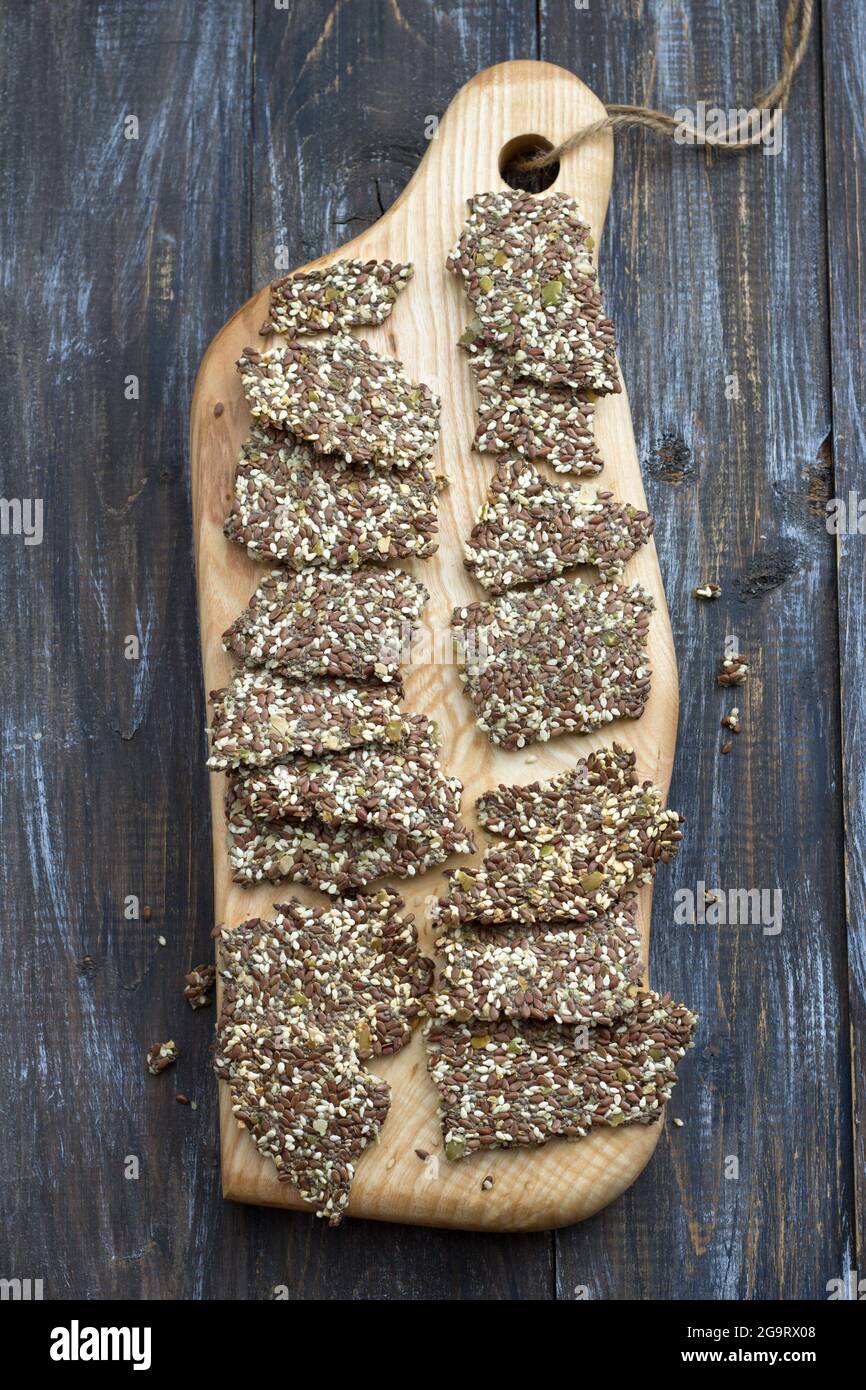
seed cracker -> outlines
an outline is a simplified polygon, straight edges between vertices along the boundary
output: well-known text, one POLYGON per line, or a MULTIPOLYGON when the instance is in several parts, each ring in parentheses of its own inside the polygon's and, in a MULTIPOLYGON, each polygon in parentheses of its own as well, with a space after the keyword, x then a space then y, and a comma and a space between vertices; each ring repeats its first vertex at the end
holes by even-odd
POLYGON ((250 1132, 261 1155, 273 1159, 279 1179, 295 1186, 302 1198, 333 1226, 339 1225, 347 1205, 358 1159, 369 1145, 376 1142, 390 1106, 390 1087, 385 1080, 363 1070, 353 1046, 329 1041, 321 1034, 298 1038, 282 1032, 264 1022, 233 1047, 230 1033, 224 1038, 215 1058, 216 1075, 229 1083, 232 1113, 250 1132))
POLYGON ((604 827, 577 834, 559 834, 548 840, 511 840, 505 845, 487 847, 480 867, 446 871, 449 891, 433 908, 434 919, 449 922, 488 925, 511 921, 528 923, 572 920, 582 924, 605 917, 613 907, 631 897, 638 885, 652 881, 657 863, 654 846, 633 829, 626 839, 611 839, 604 827))
POLYGON ((395 679, 429 593, 422 584, 403 571, 324 572, 309 568, 291 576, 276 570, 263 579, 247 608, 223 635, 223 645, 247 666, 274 669, 296 680, 326 676, 387 683, 395 679))
POLYGON ((384 260, 380 262, 342 259, 322 269, 282 277, 271 282, 269 318, 260 329, 262 335, 274 331, 293 337, 305 334, 360 325, 381 324, 388 317, 399 294, 413 277, 415 267, 384 260))
POLYGON ((494 347, 511 378, 529 376, 552 385, 560 384, 607 393, 620 390, 613 325, 603 312, 603 303, 591 257, 593 245, 588 226, 574 201, 558 194, 538 199, 499 193, 478 195, 469 201, 470 213, 458 243, 445 261, 449 269, 461 275, 477 316, 460 341, 472 351, 494 347))
POLYGON ((183 991, 183 996, 193 1011, 209 1005, 212 1001, 215 984, 215 967, 211 964, 202 964, 194 969, 185 976, 185 987, 183 991))
POLYGON ((472 302, 490 291, 479 282, 490 280, 494 286, 506 286, 524 282, 541 284, 563 278, 592 278, 595 273, 592 257, 594 244, 589 225, 576 202, 566 195, 554 193, 542 198, 522 190, 508 192, 482 193, 468 199, 469 214, 458 240, 446 259, 446 267, 463 278, 466 291, 472 302))
POLYGON ((365 341, 341 336, 320 345, 298 342, 262 353, 247 347, 237 364, 252 416, 310 441, 316 453, 338 453, 350 461, 377 459, 404 466, 433 452, 439 437, 440 401, 424 383, 415 383, 403 373, 401 362, 374 354, 365 341))
POLYGON ((656 861, 668 862, 676 855, 682 836, 682 819, 675 810, 663 809, 663 793, 649 781, 638 781, 635 753, 614 744, 613 748, 594 752, 554 778, 525 785, 501 786, 483 795, 475 802, 479 823, 488 833, 511 839, 545 841, 568 835, 604 836, 620 855, 636 856, 641 871, 651 871, 656 861))
POLYGON ((459 818, 461 783, 449 778, 450 803, 446 812, 431 808, 419 832, 372 829, 356 825, 331 825, 315 819, 302 822, 251 822, 242 803, 237 808, 231 783, 226 796, 229 859, 235 882, 246 883, 290 879, 332 894, 365 887, 381 876, 413 877, 443 862, 453 854, 474 854, 478 846, 459 818))
POLYGON ((422 716, 409 715, 409 732, 403 741, 390 747, 370 746, 319 759, 296 758, 268 769, 252 771, 234 781, 234 816, 239 819, 241 805, 248 820, 306 820, 314 818, 333 824, 359 824, 382 829, 420 831, 434 809, 445 815, 453 804, 453 779, 446 778, 439 768, 440 743, 436 724, 422 716))
POLYGON ((458 342, 482 370, 499 370, 512 380, 532 379, 550 388, 564 388, 582 395, 619 393, 622 389, 618 373, 614 330, 611 320, 603 315, 601 294, 594 286, 589 285, 564 308, 574 316, 571 321, 553 318, 549 312, 537 310, 532 315, 519 298, 513 306, 492 301, 486 314, 479 314, 467 324, 458 342), (491 326, 491 315, 499 328, 498 334, 491 326))
POLYGON ((588 925, 566 924, 559 928, 517 925, 482 928, 469 925, 447 932, 435 944, 444 961, 438 991, 427 1005, 437 1018, 496 1020, 503 1018, 595 1023, 627 1014, 633 1009, 641 986, 641 932, 634 923, 634 900, 609 918, 588 925))
POLYGON ((557 472, 588 476, 599 473, 603 466, 593 431, 595 397, 591 394, 582 396, 564 387, 548 387, 530 379, 509 380, 502 370, 485 366, 477 356, 473 360, 479 397, 478 412, 479 421, 473 447, 480 452, 504 452, 511 449, 528 460, 541 459, 552 465, 557 472))
POLYGON ((211 693, 213 712, 210 734, 211 755, 206 766, 213 770, 265 767, 296 754, 315 756, 373 744, 394 745, 405 737, 410 726, 397 705, 402 692, 398 681, 387 687, 358 685, 339 680, 297 684, 271 672, 240 670, 229 686, 211 693))
POLYGON ((467 325, 458 341, 458 346, 464 349, 470 357, 470 366, 482 375, 497 371, 508 381, 535 381, 547 392, 563 390, 593 403, 599 395, 621 391, 612 344, 610 360, 614 375, 603 380, 610 383, 604 390, 594 385, 583 360, 579 357, 574 361, 549 362, 540 349, 529 352, 519 349, 509 350, 499 347, 488 335, 479 319, 475 318, 467 325))
POLYGON ((512 459, 500 460, 478 519, 464 547, 465 564, 488 591, 497 595, 515 585, 552 578, 577 565, 594 565, 604 578, 619 578, 628 560, 647 542, 654 528, 650 514, 616 500, 611 492, 589 485, 564 487, 548 482, 531 462, 512 459))
POLYGON ((495 743, 510 749, 565 733, 589 731, 618 718, 640 718, 650 692, 650 671, 646 656, 647 628, 654 605, 651 595, 637 584, 625 589, 603 581, 593 585, 553 578, 549 583, 527 591, 509 592, 491 602, 477 603, 454 610, 452 621, 461 681, 476 710, 478 727, 495 743))
POLYGON ((361 1059, 397 1053, 408 1041, 432 979, 434 963, 420 953, 413 916, 400 917, 403 900, 389 889, 336 900, 326 907, 311 907, 294 900, 277 906, 274 920, 254 919, 221 934, 221 974, 225 989, 219 1027, 242 1037, 245 1026, 266 1019, 273 1025, 301 1037, 320 1031, 330 1039, 350 1044, 361 1059))
POLYGON ((254 428, 242 451, 236 475, 234 505, 223 527, 226 537, 245 547, 254 558, 299 569, 308 565, 355 568, 366 562, 384 563, 388 558, 411 556, 426 558, 437 550, 437 493, 434 475, 422 465, 414 463, 402 471, 382 471, 365 464, 348 464, 338 456, 324 457, 315 453, 309 444, 290 435, 254 428))
POLYGON ((636 1008, 623 1020, 591 1029, 552 1022, 448 1023, 433 1019, 427 1027, 428 1068, 441 1097, 440 1112, 447 1159, 454 1161, 482 1148, 543 1144, 555 1136, 573 1140, 585 1137, 594 1127, 656 1122, 676 1083, 676 1065, 691 1046, 697 1019, 686 1007, 648 990, 638 997, 636 1008))

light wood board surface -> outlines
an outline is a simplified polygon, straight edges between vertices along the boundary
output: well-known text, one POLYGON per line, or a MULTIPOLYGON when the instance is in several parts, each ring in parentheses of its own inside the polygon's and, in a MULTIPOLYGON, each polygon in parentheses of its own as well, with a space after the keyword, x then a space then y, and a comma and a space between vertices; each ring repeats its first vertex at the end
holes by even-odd
MULTIPOLYGON (((577 77, 551 64, 519 60, 484 70, 455 96, 414 178, 397 201, 372 228, 314 265, 324 265, 343 256, 413 261, 416 275, 384 325, 362 331, 374 348, 402 360, 411 376, 425 381, 442 396, 442 438, 433 462, 451 481, 440 498, 440 548, 435 558, 406 565, 430 590, 420 656, 406 671, 406 708, 437 718, 442 732, 444 768, 463 779, 465 820, 474 829, 474 798, 497 783, 531 781, 569 767, 580 754, 615 741, 635 748, 641 777, 651 777, 667 793, 675 744, 678 703, 676 660, 655 548, 651 543, 628 566, 627 579, 640 581, 656 599, 649 644, 654 685, 642 720, 616 723, 599 735, 575 736, 508 753, 493 747, 477 729, 449 653, 448 629, 452 607, 484 596, 463 567, 462 547, 486 494, 493 467, 491 457, 474 453, 475 397, 467 357, 455 344, 472 311, 457 279, 444 270, 445 255, 460 231, 470 194, 502 187, 499 154, 511 140, 538 134, 555 143, 604 112, 601 103, 577 77)), ((494 1230, 541 1230, 585 1219, 619 1195, 640 1174, 658 1141, 661 1125, 600 1131, 573 1145, 558 1140, 542 1148, 478 1154, 452 1165, 444 1159, 433 1087, 426 1072, 422 1037, 418 1033, 400 1056, 370 1063, 392 1086, 392 1107, 378 1144, 360 1159, 348 1214, 425 1225, 494 1230), (426 1164, 416 1156, 416 1148, 432 1155, 426 1164), (482 1178, 493 1176, 493 1188, 482 1190, 482 1178)), ((222 524, 232 501, 234 471, 249 419, 234 362, 245 345, 278 342, 258 337, 269 299, 265 288, 231 318, 210 345, 198 374, 191 416, 192 489, 203 666, 207 691, 226 685, 233 665, 221 646, 221 635, 245 605, 266 571, 223 537, 222 524)), ((232 1200, 307 1209, 234 1121, 225 1084, 221 1088, 223 1194, 232 1200)), ((293 894, 309 902, 323 899, 291 884, 246 889, 231 882, 225 846, 224 775, 216 775, 211 786, 216 920, 231 927, 293 894)), ((606 467, 599 479, 624 500, 646 506, 625 390, 598 403, 595 428, 606 467)), ((600 246, 612 172, 612 139, 606 131, 568 155, 552 188, 576 196, 600 246)), ((395 882, 430 948, 427 903, 444 888, 440 868, 414 881, 395 882)), ((651 889, 642 890, 640 920, 648 944, 651 889)))

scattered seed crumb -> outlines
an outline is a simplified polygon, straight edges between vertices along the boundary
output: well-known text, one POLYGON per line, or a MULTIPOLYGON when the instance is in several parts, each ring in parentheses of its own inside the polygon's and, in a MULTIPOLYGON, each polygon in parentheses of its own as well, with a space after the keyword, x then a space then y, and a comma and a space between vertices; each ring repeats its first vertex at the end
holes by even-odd
POLYGON ((215 984, 215 966, 203 964, 193 970, 185 976, 186 986, 183 991, 183 995, 193 1010, 209 1005, 212 1001, 212 994, 215 984))
POLYGON ((708 904, 716 903, 718 900, 718 896, 715 892, 705 891, 704 896, 705 903, 708 904))
POLYGON ((167 943, 165 936, 161 935, 158 938, 158 943, 161 947, 165 947, 167 943))
POLYGON ((213 412, 214 416, 218 418, 223 414, 224 410, 224 406, 222 402, 217 402, 214 406, 214 410, 213 412))
POLYGON ((429 1157, 429 1153, 425 1150, 419 1148, 415 1150, 415 1154, 422 1162, 426 1162, 429 1157))
POLYGON ((716 680, 717 686, 724 687, 745 684, 748 678, 749 667, 745 659, 740 656, 733 656, 724 659, 720 664, 716 680))
POLYGON ((732 741, 728 740, 722 744, 720 750, 721 754, 725 755, 730 753, 732 749, 733 745, 732 741))
POLYGON ((720 722, 722 727, 728 728, 736 735, 741 734, 740 712, 738 707, 733 707, 729 714, 725 715, 720 722))
POLYGON ((77 961, 77 967, 80 973, 85 974, 91 973, 95 968, 95 963, 93 959, 90 955, 85 955, 77 961))
POLYGON ((684 1121, 678 1117, 673 1118, 673 1123, 676 1127, 680 1128, 684 1126, 684 1121))
POLYGON ((441 493, 450 487, 451 478, 446 475, 438 474, 435 477, 436 493, 441 493))
POLYGON ((169 1066, 176 1062, 179 1054, 175 1041, 170 1040, 161 1044, 154 1044, 147 1053, 147 1069, 153 1075, 158 1075, 169 1066))
POLYGON ((720 598, 722 592, 721 587, 718 583, 708 581, 699 585, 692 590, 692 596, 696 598, 708 600, 720 598))
POLYGON ((396 1158, 393 1156, 388 1159, 386 1166, 386 1171, 391 1171, 395 1166, 396 1162, 396 1158))
POLYGON ((186 1106, 190 1106, 190 1100, 185 1094, 181 1093, 177 1093, 175 1098, 177 1103, 186 1106))
POLYGON ((494 1184, 494 1179, 492 1175, 487 1175, 482 1181, 481 1188, 484 1192, 490 1190, 494 1184))
POLYGON ((192 1111, 197 1111, 198 1107, 198 1103, 194 1101, 190 1101, 190 1107, 192 1111))
POLYGON ((149 905, 145 905, 142 909, 142 919, 146 922, 151 920, 152 916, 152 910, 149 905))
POLYGON ((538 762, 538 756, 535 754, 531 754, 526 757, 525 761, 527 765, 534 764, 538 762))

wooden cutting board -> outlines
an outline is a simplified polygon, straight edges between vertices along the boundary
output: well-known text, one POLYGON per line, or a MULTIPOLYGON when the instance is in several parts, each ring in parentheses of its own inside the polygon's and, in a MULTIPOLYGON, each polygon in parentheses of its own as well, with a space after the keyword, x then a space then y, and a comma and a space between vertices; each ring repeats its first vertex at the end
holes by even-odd
MULTIPOLYGON (((574 736, 512 752, 495 749, 477 729, 444 640, 453 607, 484 596, 462 564, 462 544, 477 516, 493 469, 491 456, 474 453, 475 399, 467 356, 455 345, 471 312, 459 282, 444 269, 445 255, 460 231, 470 194, 501 188, 502 152, 524 136, 542 136, 554 143, 603 114, 601 102, 576 76, 552 64, 522 60, 491 67, 469 82, 455 97, 415 175, 398 201, 370 229, 313 266, 346 256, 414 262, 415 276, 383 326, 362 331, 374 348, 402 360, 411 376, 426 382, 442 397, 442 439, 434 461, 437 472, 448 474, 451 486, 440 497, 440 548, 435 558, 407 565, 429 588, 424 646, 436 659, 406 670, 406 708, 436 717, 442 729, 444 768, 463 779, 465 820, 475 829, 474 800, 499 782, 528 782, 571 766, 578 755, 616 740, 636 749, 640 774, 668 789, 675 744, 678 698, 675 654, 655 548, 651 543, 630 563, 627 574, 652 592, 657 608, 649 629, 653 690, 642 720, 615 724, 600 735, 574 736)), ((361 1157, 349 1207, 349 1215, 432 1226, 515 1231, 556 1227, 587 1218, 624 1191, 644 1168, 658 1140, 662 1125, 601 1130, 574 1145, 558 1140, 542 1148, 479 1154, 450 1165, 444 1158, 434 1089, 427 1076, 420 1032, 399 1056, 369 1064, 392 1084, 392 1107, 379 1143, 361 1157), (481 1190, 486 1175, 495 1179, 492 1188, 481 1190)), ((221 648, 221 634, 244 607, 266 571, 223 537, 222 524, 232 501, 234 470, 249 420, 234 362, 245 345, 279 341, 258 337, 269 299, 263 288, 217 333, 204 358, 196 381, 191 420, 192 493, 204 678, 207 692, 228 683, 232 664, 221 648)), ((220 1084, 223 1193, 231 1200, 305 1209, 293 1188, 282 1183, 231 1114, 227 1086, 220 1084)), ((245 889, 231 882, 225 846, 224 774, 211 781, 216 921, 232 926, 252 916, 268 916, 273 903, 294 894, 308 902, 323 899, 293 884, 245 889)), ((595 428, 606 467, 600 479, 622 499, 646 507, 626 391, 599 401, 595 428)), ((576 197, 600 246, 612 175, 612 138, 605 131, 568 155, 552 188, 576 197)), ((432 947, 425 905, 444 890, 441 868, 397 887, 416 916, 426 947, 432 947)), ((648 945, 651 889, 641 899, 641 925, 648 945)))

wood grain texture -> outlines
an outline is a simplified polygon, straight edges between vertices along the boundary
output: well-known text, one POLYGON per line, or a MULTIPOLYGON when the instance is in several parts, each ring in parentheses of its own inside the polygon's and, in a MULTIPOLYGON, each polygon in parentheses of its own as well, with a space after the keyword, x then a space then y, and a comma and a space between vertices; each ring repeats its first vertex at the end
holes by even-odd
POLYGON ((248 188, 250 28, 234 3, 174 5, 143 3, 2 7, 3 98, 1 110, 4 266, 3 494, 44 499, 45 540, 38 548, 4 536, 0 550, 6 604, 0 814, 4 919, 17 927, 2 933, 0 1020, 5 1046, 4 1145, 17 1179, 0 1186, 5 1272, 45 1280, 45 1297, 178 1297, 201 1289, 204 1246, 224 1229, 214 1155, 215 1104, 209 1073, 210 1027, 177 1001, 185 971, 212 953, 209 833, 199 809, 207 792, 185 455, 186 407, 201 346, 229 310, 248 265, 247 226, 223 211, 248 188), (182 1059, 161 1085, 145 1074, 144 1055, 152 1041, 177 1039, 182 1059), (153 909, 150 922, 124 918, 128 894, 153 909), (199 1101, 197 1113, 174 1103, 177 1089, 199 1101), (140 639, 140 659, 124 659, 129 634, 140 639), (123 1177, 127 1155, 139 1161, 139 1180, 123 1177), (126 116, 138 116, 138 139, 125 139, 126 116), (128 376, 139 379, 138 400, 124 396, 128 376))
POLYGON ((866 641, 866 534, 857 530, 856 507, 866 499, 866 253, 864 249, 864 175, 866 148, 862 115, 866 101, 866 10, 829 3, 824 8, 823 30, 829 278, 830 361, 832 390, 832 481, 825 490, 844 502, 848 526, 837 538, 842 755, 842 785, 845 819, 845 870, 847 921, 847 960, 851 1050, 853 1162, 856 1216, 851 1262, 841 1272, 860 1267, 861 1279, 866 1248, 866 941, 866 705, 863 676, 866 641))
MULTIPOLYGON (((618 140, 615 179, 601 273, 619 336, 680 661, 682 707, 671 802, 687 816, 685 840, 673 873, 657 883, 651 973, 701 1013, 696 1064, 686 1069, 672 1105, 686 1125, 665 1130, 665 1148, 633 1190, 595 1222, 557 1236, 557 1279, 561 1296, 583 1285, 596 1297, 821 1298, 847 1257, 852 1202, 838 752, 839 730, 833 546, 814 498, 830 423, 819 44, 815 35, 797 82, 780 154, 715 158, 632 132, 618 140), (693 928, 674 923, 674 891, 709 887, 781 889, 782 931, 765 937, 759 927, 693 928), (752 664, 748 687, 725 695, 713 684, 725 634, 735 634, 752 664), (730 756, 719 756, 721 712, 737 703, 745 726, 730 756), (708 577, 722 582, 723 599, 703 606, 690 597, 693 584, 708 577), (726 399, 726 380, 735 373, 740 397, 726 399), (724 1176, 729 1155, 739 1162, 738 1179, 724 1176)), ((781 5, 598 5, 566 17, 553 2, 542 6, 542 52, 576 68, 605 100, 648 103, 670 111, 704 96, 724 107, 744 104, 777 70, 781 5)))
MULTIPOLYGON (((476 423, 475 396, 467 360, 456 347, 469 310, 459 283, 443 269, 473 193, 505 186, 499 175, 500 152, 518 137, 544 129, 556 143, 574 119, 590 124, 603 108, 576 77, 553 65, 525 61, 496 66, 475 77, 453 100, 415 176, 394 206, 367 231, 332 255, 414 262, 416 275, 385 325, 365 333, 374 348, 400 359, 413 379, 426 381, 442 396, 442 435, 435 463, 451 480, 440 502, 440 548, 433 559, 404 566, 424 581, 432 597, 424 616, 425 639, 406 670, 406 707, 436 719, 442 733, 443 766, 464 781, 464 818, 475 829, 474 801, 500 782, 526 782, 567 769, 586 750, 624 740, 636 750, 639 773, 667 790, 675 746, 678 697, 675 659, 655 547, 651 542, 629 563, 628 580, 641 583, 656 602, 648 643, 653 690, 641 721, 611 725, 594 737, 574 736, 510 753, 493 747, 478 729, 450 658, 449 622, 454 607, 481 595, 463 564, 463 546, 485 497, 493 464, 470 451, 476 423)), ((643 1169, 658 1140, 660 1126, 599 1130, 578 1144, 552 1143, 543 1148, 478 1155, 454 1165, 444 1161, 435 1090, 426 1073, 423 1039, 420 1032, 397 1058, 374 1062, 392 1086, 392 1107, 378 1143, 360 1161, 349 1201, 349 1215, 463 1229, 542 1230, 584 1219, 618 1196, 643 1169), (418 1149, 435 1156, 428 1165, 417 1159, 418 1149), (480 1186, 487 1172, 495 1179, 490 1191, 480 1186)), ((223 536, 222 523, 231 498, 237 457, 250 422, 235 362, 267 316, 269 292, 265 288, 236 313, 208 349, 196 383, 191 416, 191 473, 205 687, 225 686, 235 665, 222 648, 222 635, 267 571, 223 536)), ((225 1195, 236 1200, 304 1208, 294 1188, 282 1182, 231 1114, 228 1085, 222 1086, 223 1182, 225 1195)), ((228 927, 267 913, 293 889, 266 884, 251 890, 232 883, 225 847, 224 776, 211 779, 216 915, 228 927)), ((594 423, 608 484, 622 500, 646 506, 624 391, 599 402, 594 423)), ((612 167, 612 138, 606 133, 588 143, 554 187, 577 198, 598 243, 603 231, 612 167)), ((398 885, 430 951, 436 932, 428 923, 428 906, 445 888, 440 868, 398 885)), ((651 892, 640 898, 646 946, 651 892)))
POLYGON ((691 818, 680 866, 656 886, 651 974, 702 1007, 710 1023, 673 1105, 687 1125, 667 1128, 651 1167, 614 1206, 556 1240, 547 1234, 499 1237, 353 1221, 334 1234, 310 1217, 223 1202, 220 1194, 209 1048, 212 1017, 191 1016, 175 995, 185 968, 208 956, 212 907, 193 572, 184 490, 185 411, 193 370, 210 336, 246 293, 272 276, 277 245, 298 265, 372 224, 401 191, 426 148, 424 125, 477 70, 507 58, 543 56, 572 68, 604 99, 690 104, 696 95, 738 104, 775 72, 781 0, 612 0, 578 9, 534 0, 309 0, 278 12, 269 1, 114 0, 25 6, 1 6, 4 349, 2 495, 46 498, 46 542, 38 549, 0 538, 5 615, 0 780, 3 921, 0 1008, 7 1060, 0 1083, 6 1161, 0 1199, 4 1274, 46 1278, 46 1295, 268 1299, 478 1299, 615 1298, 823 1296, 824 1280, 856 1265, 852 1188, 865 1163, 850 1150, 848 1022, 862 1041, 862 560, 856 536, 839 545, 845 722, 839 727, 835 550, 824 529, 821 494, 856 486, 862 448, 862 36, 859 8, 823 0, 823 31, 795 84, 785 155, 712 161, 629 132, 617 139, 614 187, 600 270, 616 320, 674 625, 684 702, 673 802, 691 818), (729 885, 784 881, 784 950, 731 931, 705 935, 672 924, 673 888, 703 878, 729 885), (726 623, 761 655, 744 732, 730 760, 715 761, 720 705, 710 674, 726 623), (163 1035, 181 1043, 179 1068, 152 1082, 141 1075, 143 1049, 163 1035), (840 738, 848 794, 849 974, 843 954, 840 738), (688 594, 696 576, 716 571, 727 592, 719 606, 696 609, 688 594), (127 891, 154 906, 149 928, 122 920, 127 891), (776 544, 795 541, 793 574, 774 588, 776 544), (146 657, 132 671, 117 649, 140 624, 146 657), (117 135, 124 112, 147 117, 134 148, 117 135), (147 384, 136 407, 117 386, 130 371, 147 384), (720 378, 737 369, 743 396, 728 405, 720 378), (143 1158, 140 1183, 119 1176, 128 1152, 143 1158), (740 1155, 740 1182, 722 1180, 723 1154, 740 1155), (794 1076, 799 1056, 818 1079, 803 1095, 794 1076), (196 1116, 173 1102, 176 1088, 199 1099, 196 1116), (97 970, 79 977, 74 963, 88 953, 97 970))

